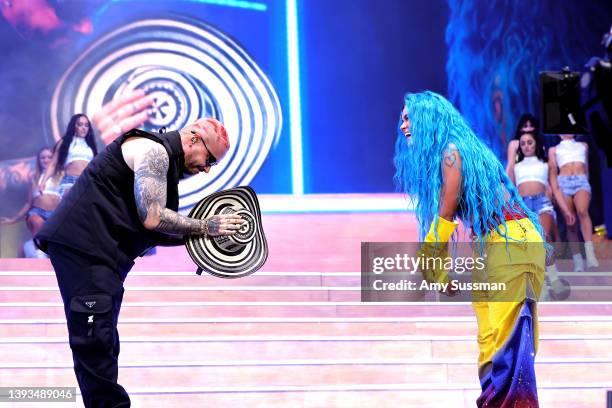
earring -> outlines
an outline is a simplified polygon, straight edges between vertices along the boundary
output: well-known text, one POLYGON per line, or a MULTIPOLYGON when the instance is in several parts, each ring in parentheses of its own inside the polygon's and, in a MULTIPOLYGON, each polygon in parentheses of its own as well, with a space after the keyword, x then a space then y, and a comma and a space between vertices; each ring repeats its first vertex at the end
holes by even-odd
POLYGON ((196 142, 197 144, 198 136, 197 138, 197 133, 193 130, 191 130, 192 135, 191 140, 191 145, 195 144, 196 142))

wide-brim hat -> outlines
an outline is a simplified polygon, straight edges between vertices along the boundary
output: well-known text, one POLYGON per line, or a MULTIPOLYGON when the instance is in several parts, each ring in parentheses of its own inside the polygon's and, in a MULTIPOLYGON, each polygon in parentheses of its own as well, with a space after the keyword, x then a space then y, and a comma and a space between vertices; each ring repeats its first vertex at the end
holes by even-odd
POLYGON ((212 194, 204 198, 196 204, 190 212, 189 217, 203 220, 215 215, 228 214, 237 214, 247 221, 236 234, 229 236, 206 237, 194 235, 187 238, 185 245, 190 256, 198 267, 197 275, 204 271, 217 277, 228 278, 237 278, 251 274, 262 267, 268 257, 268 247, 261 221, 261 213, 256 193, 251 187, 241 186, 212 194))

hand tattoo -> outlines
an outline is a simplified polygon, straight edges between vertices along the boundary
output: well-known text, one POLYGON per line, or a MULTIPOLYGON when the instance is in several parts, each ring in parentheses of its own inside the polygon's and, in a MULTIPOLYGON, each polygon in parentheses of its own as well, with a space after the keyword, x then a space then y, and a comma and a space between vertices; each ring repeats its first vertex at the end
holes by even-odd
POLYGON ((207 231, 208 235, 215 236, 220 234, 221 222, 221 218, 218 216, 213 216, 207 220, 207 231))

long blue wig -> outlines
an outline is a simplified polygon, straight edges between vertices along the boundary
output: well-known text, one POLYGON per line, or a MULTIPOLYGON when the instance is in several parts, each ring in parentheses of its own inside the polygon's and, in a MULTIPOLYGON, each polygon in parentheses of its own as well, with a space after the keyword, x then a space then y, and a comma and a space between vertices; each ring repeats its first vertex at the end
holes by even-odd
POLYGON ((443 156, 451 143, 455 145, 461 158, 462 183, 461 196, 458 201, 458 216, 465 223, 471 226, 482 248, 484 248, 485 236, 494 226, 505 225, 503 208, 520 208, 529 217, 543 237, 544 235, 536 214, 527 208, 506 173, 501 163, 493 153, 476 135, 466 121, 450 102, 442 96, 430 91, 419 93, 409 93, 405 95, 405 105, 410 123, 411 136, 409 140, 399 130, 396 142, 394 162, 396 167, 395 180, 398 186, 415 201, 416 214, 419 224, 419 236, 422 241, 432 221, 437 220, 442 184, 442 164, 443 156))

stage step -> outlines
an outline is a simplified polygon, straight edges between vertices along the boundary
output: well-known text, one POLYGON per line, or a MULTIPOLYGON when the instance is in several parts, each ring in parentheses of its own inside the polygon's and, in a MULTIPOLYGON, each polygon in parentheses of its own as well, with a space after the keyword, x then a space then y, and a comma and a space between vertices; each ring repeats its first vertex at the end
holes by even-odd
MULTIPOLYGON (((324 287, 351 287, 357 289, 361 286, 361 272, 355 272, 265 272, 260 272, 237 279, 224 279, 205 274, 198 276, 192 271, 178 271, 174 272, 131 272, 127 277, 124 283, 126 288, 144 286, 194 286, 199 287, 203 286, 228 287, 261 286, 284 287, 290 286, 307 287, 319 286, 324 287)), ((40 287, 57 286, 57 282, 54 272, 50 270, 41 271, 29 270, 27 271, 0 271, 0 287, 40 287)), ((612 285, 612 272, 602 272, 591 271, 587 272, 562 272, 558 275, 573 285, 592 285, 601 283, 606 281, 612 285)))
MULTIPOLYGON (((274 290, 271 286, 249 287, 215 287, 181 286, 161 287, 145 286, 133 287, 127 286, 124 300, 134 302, 176 302, 187 301, 191 302, 202 301, 231 302, 249 301, 253 302, 262 301, 291 301, 302 302, 309 301, 360 302, 361 294, 358 288, 348 287, 280 287, 274 290)), ((27 292, 27 299, 32 302, 56 302, 61 301, 60 291, 53 287, 0 287, 0 303, 17 302, 24 300, 24 292, 27 292)), ((581 291, 577 296, 572 295, 572 301, 579 301, 584 304, 594 302, 601 303, 609 298, 606 291, 592 289, 581 291)), ((422 301, 435 301, 437 294, 431 293, 422 301)), ((394 298, 393 302, 402 301, 410 302, 412 299, 400 298, 394 298)), ((448 301, 444 303, 456 303, 457 300, 448 301)), ((610 298, 612 298, 612 290, 609 291, 610 298)), ((540 303, 558 303, 546 301, 540 303)))
MULTIPOLYGON (((268 286, 280 287, 293 286, 345 286, 349 283, 354 286, 359 286, 359 275, 335 274, 328 276, 321 273, 310 273, 306 274, 294 273, 258 273, 238 279, 224 279, 206 275, 198 276, 193 272, 178 271, 174 273, 170 272, 145 274, 136 272, 129 274, 124 283, 126 288, 144 286, 183 286, 187 287, 194 286, 200 287, 205 286, 223 287, 268 286)), ((57 279, 52 271, 37 272, 31 271, 27 274, 17 271, 8 272, 4 271, 0 276, 0 287, 9 287, 13 286, 24 287, 57 287, 57 279)))
MULTIPOLYGON (((255 408, 285 408, 289 407, 312 408, 398 408, 451 408, 474 407, 479 391, 470 384, 458 384, 454 387, 435 387, 427 388, 423 385, 401 384, 355 386, 348 384, 343 387, 312 387, 242 388, 193 388, 169 389, 162 395, 163 389, 128 389, 132 396, 133 406, 138 407, 174 408, 178 406, 188 408, 207 406, 234 407, 239 394, 240 405, 255 408)), ((574 383, 566 383, 562 389, 539 384, 538 388, 540 407, 545 408, 593 408, 605 406, 606 388, 611 388, 612 384, 602 384, 598 387, 581 388, 574 383)))
MULTIPOLYGON (((163 301, 168 302, 191 301, 304 301, 357 302, 361 300, 360 272, 262 272, 240 279, 222 279, 209 276, 197 276, 188 271, 164 272, 141 272, 132 273, 125 282, 126 292, 125 301, 144 302, 163 301)), ((52 302, 60 299, 55 277, 52 271, 18 270, 0 271, 0 303, 17 302, 23 299, 24 292, 28 292, 28 299, 33 302, 52 302)), ((612 272, 584 272, 579 274, 571 273, 560 273, 561 277, 571 284, 572 301, 599 302, 612 300, 612 272)), ((449 299, 429 291, 421 301, 450 301, 455 302, 459 299, 449 299)), ((418 294, 410 292, 397 292, 395 301, 413 301, 418 294)), ((469 296, 462 300, 469 301, 469 296)), ((390 298, 388 293, 383 296, 390 298)))
MULTIPOLYGON (((136 387, 145 383, 149 387, 223 387, 300 386, 304 385, 315 386, 350 384, 358 385, 385 384, 391 379, 402 384, 423 384, 441 386, 461 383, 477 374, 474 362, 466 361, 423 359, 389 361, 382 359, 367 361, 359 359, 333 360, 297 360, 279 361, 265 359, 261 360, 215 361, 179 361, 157 362, 148 360, 120 363, 120 382, 127 387, 136 387)), ((22 386, 42 381, 47 386, 76 386, 76 381, 70 359, 63 363, 50 364, 40 363, 26 364, 22 363, 0 364, 0 382, 5 386, 22 386)), ((612 359, 603 362, 593 359, 586 361, 539 361, 536 368, 538 381, 550 385, 566 382, 568 370, 583 383, 595 383, 612 375, 612 359)))
MULTIPOLYGON (((473 316, 470 305, 441 304, 375 303, 343 302, 177 302, 173 303, 159 302, 127 302, 122 305, 120 319, 143 318, 203 318, 226 317, 274 317, 278 318, 301 317, 321 318, 344 317, 394 317, 398 318, 417 315, 422 316, 473 316)), ((11 302, 9 303, 0 303, 0 312, 3 319, 34 319, 61 318, 65 317, 63 304, 59 302, 11 302)), ((587 310, 595 315, 609 315, 612 306, 596 305, 600 307, 587 308, 580 311, 574 306, 573 310, 567 312, 566 316, 580 316, 587 310)), ((540 305, 540 315, 545 316, 565 310, 571 305, 562 305, 558 303, 540 305)))
MULTIPOLYGON (((390 335, 410 335, 427 334, 435 336, 473 336, 476 328, 475 318, 467 318, 463 321, 449 318, 444 321, 432 319, 425 316, 419 321, 387 321, 391 319, 360 318, 330 319, 302 319, 282 318, 271 321, 267 319, 252 319, 248 318, 226 319, 221 318, 201 319, 197 322, 189 322, 173 319, 120 319, 119 330, 122 336, 132 337, 137 336, 176 336, 180 337, 195 336, 231 336, 308 335, 339 336, 343 335, 362 336, 381 334, 390 335)), ((604 320, 588 321, 572 318, 543 316, 540 320, 541 335, 612 335, 612 317, 600 316, 604 320)), ((63 318, 31 320, 12 319, 13 323, 2 323, 8 320, 0 320, 0 337, 56 337, 67 336, 66 323, 63 318)))
MULTIPOLYGON (((131 360, 178 361, 191 361, 195 355, 215 360, 266 359, 327 359, 356 357, 363 358, 388 358, 397 359, 408 358, 475 359, 478 353, 476 342, 473 336, 294 336, 247 336, 169 337, 129 337, 120 335, 122 355, 131 360)), ((65 337, 51 338, 15 338, 0 338, 0 362, 59 362, 69 360, 69 346, 65 337)), ((612 359, 612 350, 609 346, 612 341, 612 336, 541 336, 538 357, 543 359, 566 358, 582 359, 590 358, 612 359)))
MULTIPOLYGON (((160 288, 152 287, 127 288, 124 297, 124 302, 198 302, 206 301, 211 302, 250 302, 265 301, 288 302, 294 301, 299 302, 316 301, 320 302, 331 301, 360 301, 360 294, 356 291, 346 294, 317 287, 307 290, 301 289, 281 290, 271 289, 269 290, 265 287, 243 290, 244 287, 232 288, 228 290, 223 287, 211 287, 193 288, 180 286, 160 288)), ((61 302, 61 296, 58 290, 50 287, 46 290, 24 288, 20 290, 0 290, 0 303, 9 303, 23 301, 25 291, 30 302, 61 302)))

